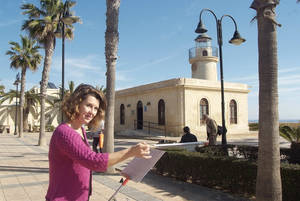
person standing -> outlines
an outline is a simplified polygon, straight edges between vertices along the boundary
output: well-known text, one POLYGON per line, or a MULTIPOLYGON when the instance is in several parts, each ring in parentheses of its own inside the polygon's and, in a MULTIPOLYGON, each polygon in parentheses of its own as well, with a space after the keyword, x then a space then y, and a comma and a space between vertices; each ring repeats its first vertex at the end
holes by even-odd
POLYGON ((190 133, 190 128, 187 126, 186 126, 183 128, 184 134, 181 138, 180 143, 191 142, 196 142, 198 141, 196 136, 194 134, 190 133))
MULTIPOLYGON (((100 123, 100 127, 97 131, 92 133, 93 139, 92 148, 93 146, 93 152, 94 150, 97 154, 99 152, 97 146, 98 148, 98 144, 100 147, 100 135, 103 135, 104 131, 104 120, 101 120, 100 123)), ((101 147, 100 148, 101 150, 101 147)))
POLYGON ((80 84, 71 95, 65 98, 62 108, 67 118, 66 122, 60 124, 54 131, 50 141, 48 157, 49 159, 49 184, 46 196, 46 201, 88 201, 91 194, 91 171, 98 171, 102 172, 106 171, 107 167, 112 166, 131 157, 150 158, 150 146, 143 142, 117 152, 111 153, 97 153, 91 150, 89 145, 84 127, 98 128, 100 120, 103 120, 106 107, 106 99, 102 92, 87 84, 80 84))
POLYGON ((204 114, 203 117, 204 122, 206 123, 206 127, 207 135, 208 135, 209 145, 216 145, 217 133, 217 125, 216 121, 208 116, 209 115, 204 114))

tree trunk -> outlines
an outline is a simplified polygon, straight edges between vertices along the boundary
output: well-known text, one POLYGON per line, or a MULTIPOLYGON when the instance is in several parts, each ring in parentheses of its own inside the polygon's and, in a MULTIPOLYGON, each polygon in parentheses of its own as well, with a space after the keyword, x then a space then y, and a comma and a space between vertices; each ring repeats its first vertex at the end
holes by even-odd
POLYGON ((259 140, 258 163, 256 190, 256 201, 282 201, 282 192, 280 170, 280 160, 279 137, 278 96, 278 74, 277 51, 277 47, 276 24, 269 18, 270 16, 266 16, 266 12, 270 14, 271 12, 271 18, 275 21, 275 10, 276 4, 272 3, 266 6, 265 1, 256 1, 263 6, 257 8, 258 42, 259 64, 259 140))
POLYGON ((24 108, 23 109, 23 125, 24 131, 28 132, 29 130, 28 121, 29 111, 29 107, 28 106, 24 108))
POLYGON ((54 50, 54 37, 52 36, 50 36, 46 39, 45 44, 45 53, 44 66, 42 74, 42 79, 40 87, 40 102, 41 106, 40 117, 40 123, 39 140, 38 144, 39 146, 43 146, 46 145, 45 126, 45 101, 48 83, 50 68, 51 68, 52 58, 54 50))
MULTIPOLYGON (((119 37, 118 28, 118 20, 119 14, 120 0, 106 0, 107 11, 106 14, 106 26, 107 26, 105 34, 105 51, 107 70, 106 90, 107 106, 105 118, 105 136, 104 145, 105 151, 110 153, 114 152, 114 117, 115 95, 115 77, 117 54, 119 37)), ((108 172, 113 173, 114 171, 114 167, 108 168, 108 172)))
POLYGON ((19 138, 23 138, 23 113, 24 103, 25 91, 26 75, 26 68, 23 67, 21 73, 21 80, 20 99, 20 103, 19 108, 20 118, 18 124, 19 122, 19 138))

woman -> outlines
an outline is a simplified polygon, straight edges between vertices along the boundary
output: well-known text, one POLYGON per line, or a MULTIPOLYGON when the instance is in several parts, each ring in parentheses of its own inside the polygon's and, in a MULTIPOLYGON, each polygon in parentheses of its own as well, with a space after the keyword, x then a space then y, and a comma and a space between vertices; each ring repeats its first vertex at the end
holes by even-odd
POLYGON ((93 87, 85 84, 80 84, 70 96, 65 99, 62 108, 68 120, 57 127, 52 136, 49 147, 49 185, 46 197, 46 201, 87 201, 91 192, 91 170, 104 172, 108 167, 127 159, 131 157, 136 157, 149 158, 150 149, 148 144, 144 143, 140 143, 127 149, 112 153, 95 153, 90 148, 83 125, 86 125, 92 128, 97 128, 100 121, 103 119, 106 106, 106 101, 104 95, 93 87))

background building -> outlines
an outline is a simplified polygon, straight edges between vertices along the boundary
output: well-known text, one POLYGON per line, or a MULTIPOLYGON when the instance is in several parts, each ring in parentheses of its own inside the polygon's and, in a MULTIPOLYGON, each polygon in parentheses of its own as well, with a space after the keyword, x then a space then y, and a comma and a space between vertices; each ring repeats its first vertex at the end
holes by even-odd
MULTIPOLYGON (((178 136, 182 135, 184 126, 190 126, 191 132, 197 135, 206 135, 206 127, 202 120, 202 115, 207 114, 211 117, 216 120, 219 125, 222 125, 220 83, 217 79, 217 63, 218 61, 217 48, 211 46, 211 39, 207 38, 201 41, 199 37, 195 39, 196 43, 196 47, 189 49, 189 61, 191 65, 191 70, 192 78, 177 78, 116 91, 115 120, 115 131, 120 132, 133 129, 150 130, 156 132, 165 133, 169 136, 178 136)), ((227 134, 244 133, 249 131, 248 124, 248 96, 249 90, 247 84, 224 82, 225 106, 225 119, 228 131, 227 134)))
MULTIPOLYGON (((52 83, 49 81, 47 89, 46 113, 45 117, 46 121, 46 129, 47 131, 50 127, 54 128, 59 124, 61 117, 59 97, 60 90, 52 83)), ((0 105, 0 133, 14 133, 15 128, 16 106, 16 100, 19 107, 19 104, 19 98, 13 98, 11 101, 7 100, 0 105)), ((38 131, 40 124, 40 105, 39 104, 29 107, 29 112, 27 120, 28 124, 28 131, 38 131)), ((31 89, 33 93, 38 94, 40 93, 40 88, 37 86, 31 89)), ((19 121, 19 108, 17 113, 18 115, 17 121, 19 121)), ((26 122, 25 115, 22 116, 26 122)), ((24 125, 24 129, 26 128, 24 125)), ((31 103, 26 103, 29 104, 31 103)))

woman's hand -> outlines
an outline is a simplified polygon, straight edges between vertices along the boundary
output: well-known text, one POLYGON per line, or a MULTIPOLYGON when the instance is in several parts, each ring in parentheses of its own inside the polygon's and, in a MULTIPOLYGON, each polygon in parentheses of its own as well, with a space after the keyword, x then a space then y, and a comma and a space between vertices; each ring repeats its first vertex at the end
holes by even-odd
POLYGON ((131 157, 135 157, 148 159, 151 158, 150 153, 150 147, 147 143, 143 142, 142 143, 138 143, 137 145, 131 147, 117 152, 109 153, 108 167, 123 161, 131 157))
POLYGON ((148 143, 143 142, 141 143, 136 144, 138 145, 132 146, 129 150, 129 154, 133 157, 143 158, 147 159, 151 158, 150 153, 150 145, 146 144, 148 143))

